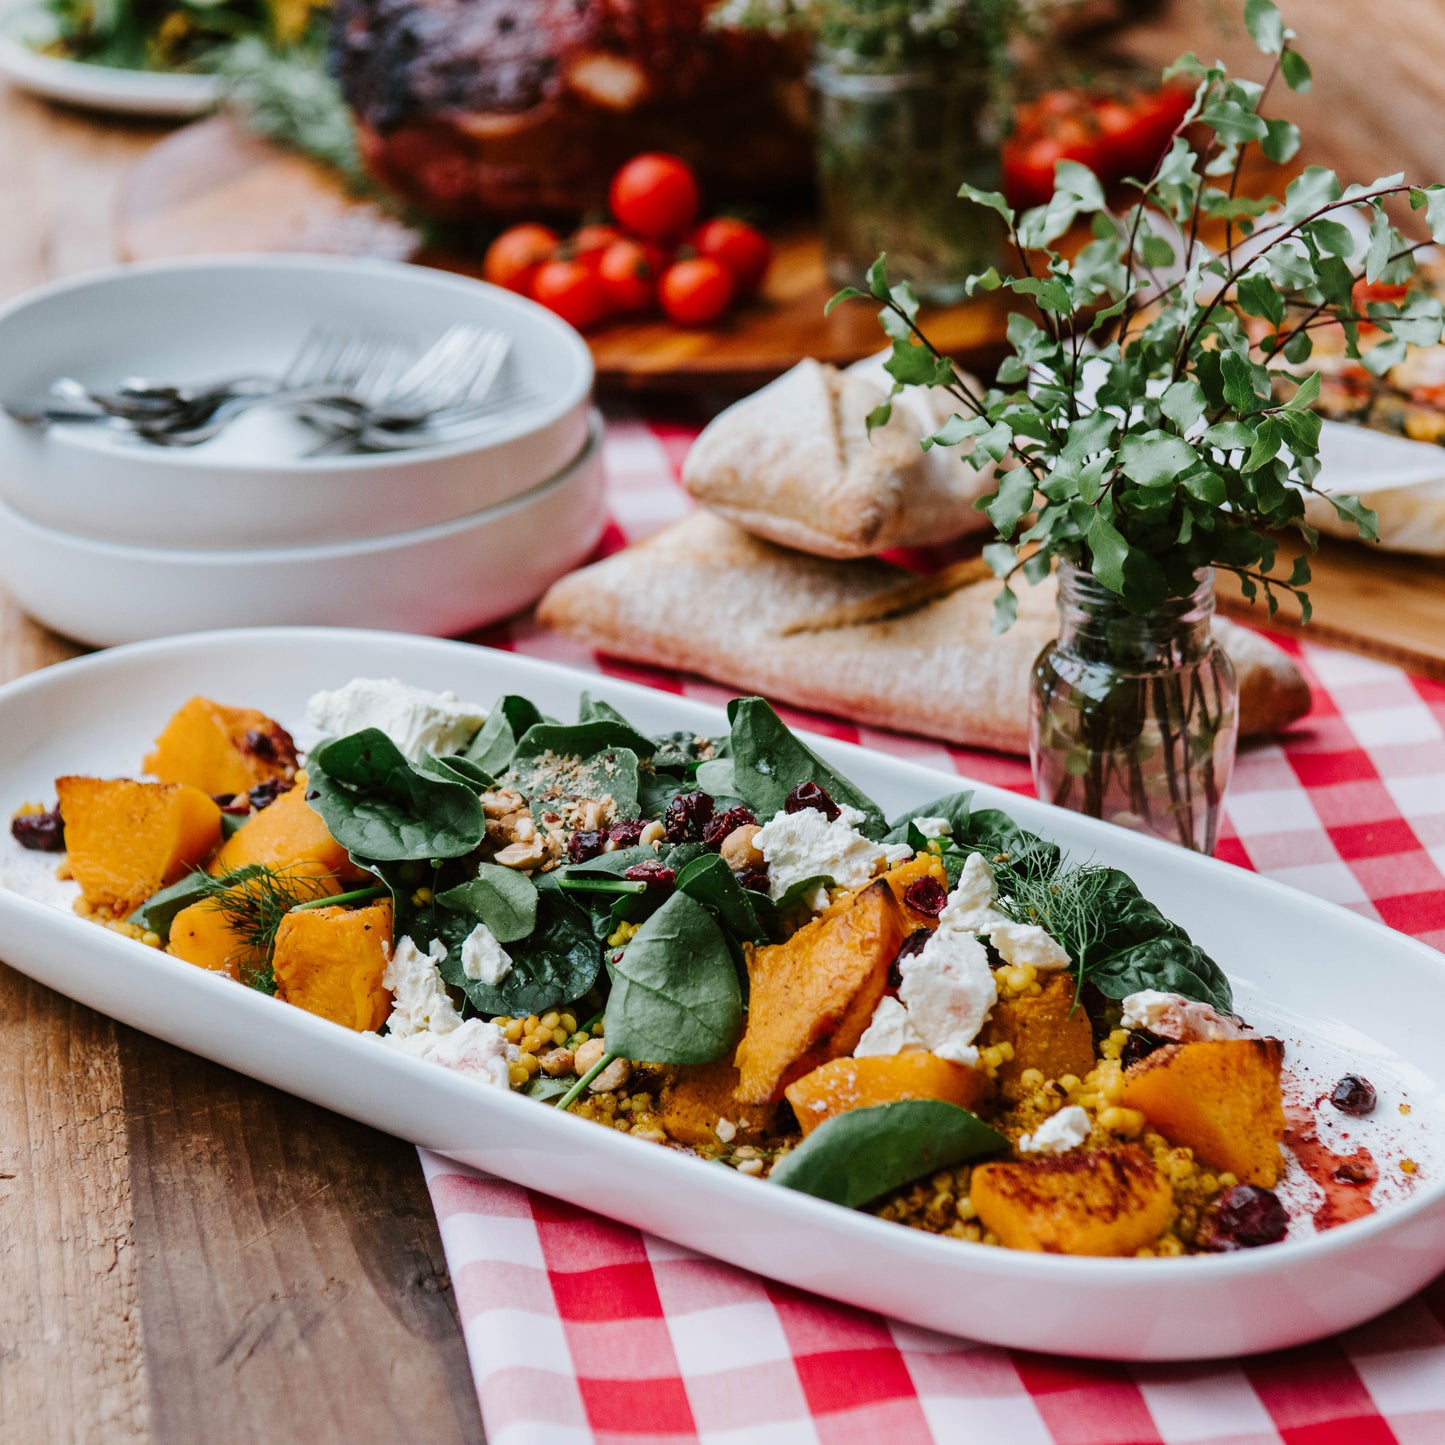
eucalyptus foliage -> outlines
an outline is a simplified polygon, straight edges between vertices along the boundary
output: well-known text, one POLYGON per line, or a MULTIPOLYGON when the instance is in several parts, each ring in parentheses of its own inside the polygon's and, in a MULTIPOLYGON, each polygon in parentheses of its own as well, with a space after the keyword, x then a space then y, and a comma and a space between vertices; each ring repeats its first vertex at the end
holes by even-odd
MULTIPOLYGON (((1152 175, 1124 182, 1133 203, 1113 207, 1091 170, 1060 161, 1052 200, 1019 215, 1000 194, 963 185, 959 196, 1002 217, 1018 266, 1013 276, 993 268, 968 280, 969 295, 1002 289, 1032 304, 1038 319, 1016 312, 1008 319, 1009 354, 987 390, 966 379, 917 326, 918 303, 906 281, 890 283, 884 256, 869 271, 867 292, 847 287, 831 303, 868 295, 883 303, 880 320, 892 343, 893 396, 907 386, 942 386, 961 407, 924 447, 972 444, 971 464, 998 463, 998 486, 978 503, 999 533, 984 555, 1004 583, 994 614, 999 631, 1014 620, 1016 575, 1036 583, 1063 557, 1086 568, 1131 611, 1142 614, 1194 591, 1199 568, 1235 572, 1250 601, 1263 589, 1272 616, 1281 593, 1293 595, 1308 620, 1309 559, 1299 556, 1288 574, 1275 571, 1278 533, 1296 531, 1313 552, 1318 537, 1303 515, 1319 471, 1320 418, 1309 409, 1320 379, 1290 372, 1308 360, 1320 328, 1342 327, 1348 354, 1378 375, 1400 360, 1408 345, 1434 345, 1443 330, 1441 302, 1414 291, 1398 302, 1362 299, 1358 282, 1398 284, 1408 280, 1421 245, 1393 227, 1385 202, 1404 197, 1436 241, 1445 240, 1445 186, 1408 186, 1400 174, 1346 187, 1330 169, 1308 166, 1279 197, 1240 195, 1241 164, 1250 145, 1279 165, 1295 157, 1300 137, 1294 124, 1262 113, 1276 83, 1305 92, 1312 76, 1272 0, 1245 0, 1245 24, 1271 67, 1263 83, 1238 79, 1188 53, 1164 73, 1196 84, 1195 100, 1152 175), (1055 246, 1082 220, 1092 238, 1069 260, 1055 246), (1199 237, 1204 222, 1224 223, 1224 246, 1208 248, 1199 237), (1359 334, 1366 323, 1386 336, 1362 353, 1359 334), (1276 401, 1276 381, 1295 383, 1288 402, 1276 401), (1348 212, 1364 223, 1354 231, 1340 219, 1348 212)), ((1375 516, 1353 496, 1325 494, 1337 514, 1375 541, 1375 516)), ((892 398, 870 418, 874 426, 888 419, 892 398)))

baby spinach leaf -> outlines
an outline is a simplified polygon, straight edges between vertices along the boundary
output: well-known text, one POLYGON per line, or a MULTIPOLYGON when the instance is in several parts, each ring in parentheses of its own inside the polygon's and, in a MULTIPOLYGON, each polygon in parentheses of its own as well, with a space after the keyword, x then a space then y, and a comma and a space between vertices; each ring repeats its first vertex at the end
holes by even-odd
POLYGON ((851 1208, 858 1208, 922 1176, 1007 1147, 1007 1139, 967 1110, 939 1100, 913 1099, 851 1110, 828 1119, 775 1165, 769 1176, 772 1182, 851 1208))
POLYGON ((742 1020, 741 991, 731 953, 719 925, 704 906, 683 892, 674 893, 642 926, 613 967, 613 986, 606 1010, 605 1035, 609 1051, 637 1061, 684 1064, 706 1063, 724 1057, 737 1042, 742 1020))
POLYGON ((603 699, 593 697, 589 691, 584 691, 580 697, 578 722, 585 723, 600 721, 610 721, 630 728, 631 725, 622 713, 603 699))
POLYGON ((698 788, 708 793, 716 799, 738 796, 734 767, 734 760, 730 757, 720 757, 701 762, 696 770, 695 781, 698 788))
POLYGON ((653 741, 620 718, 602 717, 570 725, 544 722, 535 724, 519 739, 515 753, 514 762, 548 753, 563 757, 589 759, 607 750, 623 748, 640 757, 651 757, 654 747, 653 741))
POLYGON ((505 944, 527 938, 536 927, 539 891, 528 876, 515 870, 488 863, 481 863, 474 879, 437 895, 436 902, 452 911, 470 916, 486 925, 499 942, 505 944))
POLYGON ((228 812, 222 812, 220 819, 220 835, 223 842, 229 840, 241 827, 248 819, 248 817, 228 812))
POLYGON ((638 817, 639 768, 637 755, 626 747, 611 747, 585 757, 545 749, 535 754, 525 754, 520 750, 500 782, 519 790, 528 800, 532 813, 539 821, 546 812, 564 812, 570 800, 612 798, 617 818, 638 817))
POLYGON ((758 896, 744 889, 733 872, 719 855, 709 853, 691 862, 677 875, 676 888, 694 899, 708 909, 735 939, 756 943, 766 943, 771 936, 751 901, 758 896))
POLYGON ((775 902, 776 911, 780 915, 805 902, 819 886, 830 890, 836 887, 835 879, 828 875, 818 875, 796 881, 788 887, 785 891, 775 902))
POLYGON ((210 895, 214 890, 214 880, 203 872, 197 871, 160 890, 133 912, 127 920, 157 933, 163 941, 168 940, 171 926, 176 916, 184 909, 210 895))
POLYGON ((307 800, 320 815, 334 839, 349 851, 369 860, 394 861, 462 856, 479 846, 484 834, 484 818, 477 794, 469 784, 429 776, 412 765, 389 738, 378 729, 369 729, 322 745, 310 758, 307 800))
POLYGON ((496 704, 462 756, 494 774, 501 771, 510 763, 518 741, 529 729, 544 720, 542 714, 530 700, 516 695, 504 695, 496 704))
POLYGON ((733 781, 737 793, 762 821, 781 811, 789 793, 798 784, 811 781, 824 788, 836 803, 850 805, 865 814, 859 830, 871 839, 880 839, 889 828, 877 805, 800 741, 761 697, 734 699, 727 708, 731 727, 731 752, 734 760, 733 781))
POLYGON ((423 749, 421 758, 416 765, 420 770, 443 780, 463 783, 479 793, 491 790, 496 784, 492 775, 478 765, 459 754, 439 757, 423 749))
POLYGON ((438 915, 441 926, 440 936, 449 950, 439 969, 445 981, 462 989, 477 1012, 488 1016, 540 1014, 582 998, 592 987, 601 968, 602 952, 590 929, 587 915, 557 892, 538 895, 537 927, 530 937, 506 948, 514 967, 496 986, 467 978, 462 965, 461 944, 476 922, 468 915, 438 915))
POLYGON ((968 836, 973 790, 965 790, 936 799, 929 803, 911 809, 893 820, 883 842, 889 844, 909 843, 909 826, 916 818, 946 818, 954 831, 942 840, 946 845, 949 837, 968 836))
POLYGON ((686 730, 654 736, 654 764, 658 769, 685 770, 695 771, 709 761, 721 760, 726 749, 726 739, 708 738, 686 730))
POLYGON ((546 1102, 557 1099, 566 1094, 576 1081, 572 1078, 552 1078, 540 1072, 530 1079, 518 1092, 528 1097, 546 1102))
POLYGON ((602 875, 619 877, 630 868, 644 861, 658 861, 658 855, 651 847, 636 845, 602 853, 581 863, 571 864, 548 875, 564 886, 567 880, 576 878, 602 875))
POLYGON ((1139 990, 1152 989, 1180 994, 1187 998, 1208 1003, 1221 1013, 1228 1014, 1233 1012, 1232 990, 1227 979, 1217 964, 1185 936, 1165 935, 1138 943, 1107 958, 1087 972, 1087 979, 1107 997, 1120 1000, 1139 990))

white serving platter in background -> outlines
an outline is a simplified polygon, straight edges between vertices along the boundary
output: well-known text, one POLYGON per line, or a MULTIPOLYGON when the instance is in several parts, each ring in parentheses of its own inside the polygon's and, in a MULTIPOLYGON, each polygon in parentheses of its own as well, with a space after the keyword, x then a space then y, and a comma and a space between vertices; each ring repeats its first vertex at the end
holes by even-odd
POLYGON ((36 49, 55 35, 54 21, 42 4, 21 4, 0 14, 0 73, 31 93, 69 104, 119 114, 184 119, 202 115, 217 105, 220 84, 214 75, 122 69, 46 55, 36 49))
MULTIPOLYGON (((6 962, 53 988, 130 1025, 324 1106, 531 1188, 576 1197, 576 1180, 584 1177, 589 1208, 752 1271, 911 1322, 1001 1345, 1074 1355, 1140 1360, 1224 1357, 1294 1345, 1355 1325, 1406 1298, 1445 1268, 1445 1182, 1426 1167, 1413 1194, 1395 1206, 1317 1237, 1230 1255, 1166 1260, 1086 1259, 1024 1254, 938 1238, 806 1197, 591 1124, 424 1062, 18 894, 0 890, 0 932, 6 962)), ((647 731, 724 729, 719 709, 525 657, 430 639, 342 629, 220 631, 140 644, 49 668, 0 689, 0 806, 51 798, 57 773, 132 774, 171 710, 196 692, 263 709, 288 726, 300 724, 308 695, 356 676, 387 676, 488 704, 504 691, 529 695, 546 711, 567 717, 584 687, 599 692, 647 731)), ((1439 1138, 1445 1065, 1445 956, 1355 914, 1213 860, 978 784, 977 797, 1072 850, 1119 866, 1227 968, 1246 1018, 1321 1039, 1330 1052, 1407 1083, 1421 1136, 1439 1138)), ((968 785, 966 779, 817 737, 810 742, 891 813, 968 785)), ((0 867, 20 852, 7 838, 0 867)))

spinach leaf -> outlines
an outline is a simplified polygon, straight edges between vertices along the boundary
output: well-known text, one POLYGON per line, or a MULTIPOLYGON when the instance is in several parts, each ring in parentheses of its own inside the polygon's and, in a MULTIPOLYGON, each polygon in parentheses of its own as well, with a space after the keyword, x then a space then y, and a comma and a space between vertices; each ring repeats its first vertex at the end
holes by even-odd
POLYGON ((552 1078, 543 1073, 537 1073, 518 1092, 526 1096, 546 1102, 555 1100, 566 1094, 576 1081, 571 1078, 552 1078))
POLYGON ((603 699, 593 697, 589 691, 583 691, 579 703, 579 724, 600 721, 609 721, 631 728, 630 724, 623 714, 603 699))
POLYGON ((609 1051, 634 1060, 657 1063, 696 1064, 722 1059, 736 1044, 742 1021, 741 991, 733 959, 720 927, 706 908, 686 893, 675 892, 642 926, 613 967, 613 987, 606 1009, 605 1036, 609 1051))
POLYGON ((720 799, 741 796, 737 790, 734 760, 730 757, 720 757, 701 762, 695 772, 696 786, 716 799, 720 799))
POLYGON ((220 834, 222 842, 229 840, 241 827, 249 817, 222 811, 220 819, 220 834))
POLYGON ((527 938, 537 925, 538 891, 531 879, 516 870, 489 863, 481 863, 473 880, 447 890, 436 896, 436 903, 454 912, 467 915, 485 924, 500 943, 506 944, 527 938))
POLYGON ((591 931, 587 915, 559 893, 539 893, 536 929, 528 938, 507 948, 514 967, 497 986, 467 978, 462 967, 461 944, 475 923, 469 915, 438 915, 441 936, 449 954, 439 967, 445 981, 462 989, 477 1012, 488 1016, 540 1014, 574 1001, 590 991, 602 966, 602 952, 591 931))
POLYGON ((477 764, 460 755, 436 756, 423 748, 421 757, 416 765, 421 771, 446 781, 463 783, 479 793, 491 790, 496 785, 493 776, 477 764))
POLYGON ((734 699, 728 706, 734 767, 733 781, 737 792, 762 821, 770 818, 783 808, 787 796, 797 784, 812 781, 824 788, 836 803, 850 805, 865 814, 859 830, 871 839, 880 839, 889 828, 879 807, 802 743, 761 697, 734 699))
POLYGON ((1133 945, 1115 954, 1088 970, 1086 977, 1107 997, 1120 1000, 1142 989, 1153 989, 1180 994, 1187 998, 1208 1003, 1221 1013, 1233 1013, 1232 991, 1227 979, 1216 963, 1185 936, 1165 935, 1133 945))
POLYGON ((667 807, 673 798, 684 792, 691 791, 692 787, 685 779, 675 774, 658 770, 644 762, 639 769, 638 817, 663 819, 667 807))
POLYGON ((768 1178, 773 1182, 851 1208, 858 1208, 922 1176, 1007 1146, 1006 1138, 966 1110, 939 1100, 913 1099, 851 1110, 826 1120, 774 1166, 768 1178))
POLYGON ((775 902, 776 912, 780 915, 801 904, 820 886, 830 890, 837 886, 831 875, 818 875, 795 881, 775 902))
POLYGON ((564 886, 567 880, 583 877, 602 875, 619 877, 630 868, 641 862, 658 860, 658 854, 649 846, 635 845, 602 853, 581 863, 567 865, 544 876, 552 878, 564 886))
POLYGON ((501 782, 522 792, 539 823, 546 812, 564 813, 569 800, 612 798, 617 818, 638 817, 639 768, 637 755, 626 747, 612 747, 585 757, 575 754, 563 754, 544 749, 541 753, 524 755, 520 750, 501 782))
POLYGON ((571 725, 544 722, 535 724, 519 739, 513 760, 514 765, 526 758, 534 758, 546 753, 578 759, 589 759, 607 750, 626 749, 638 757, 651 757, 654 747, 653 741, 624 721, 611 718, 599 718, 571 725))
POLYGON ((476 792, 469 784, 432 777, 416 769, 382 731, 369 729, 325 744, 310 757, 308 800, 339 844, 368 861, 398 861, 462 856, 478 847, 484 835, 484 817, 476 792))
POLYGON ((728 933, 740 941, 763 943, 768 941, 770 933, 751 901, 760 895, 751 894, 741 886, 736 876, 719 855, 709 853, 691 862, 677 875, 676 888, 708 909, 728 933))
POLYGON ((721 760, 726 750, 727 740, 703 737, 693 732, 684 730, 656 736, 653 740, 655 747, 652 760, 659 769, 686 770, 694 772, 705 764, 705 760, 721 760))
POLYGON ((510 763, 518 741, 529 729, 544 720, 542 714, 530 700, 516 695, 504 695, 494 706, 483 725, 462 756, 494 774, 501 771, 510 763))
POLYGON ((947 818, 954 832, 941 840, 946 846, 950 837, 968 837, 973 790, 965 790, 936 799, 930 803, 913 808, 894 819, 882 841, 888 844, 901 844, 909 841, 909 825, 917 818, 947 818))
POLYGON ((133 912, 126 920, 156 932, 164 942, 168 940, 171 926, 176 916, 184 909, 208 896, 214 890, 214 880, 202 871, 197 871, 160 890, 133 912))

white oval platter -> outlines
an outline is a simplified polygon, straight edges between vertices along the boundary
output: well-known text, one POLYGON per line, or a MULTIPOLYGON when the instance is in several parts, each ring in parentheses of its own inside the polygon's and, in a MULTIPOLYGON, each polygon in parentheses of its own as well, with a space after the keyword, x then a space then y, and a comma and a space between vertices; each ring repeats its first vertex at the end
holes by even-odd
MULTIPOLYGON (((1445 1183, 1428 1167, 1413 1194, 1388 1209, 1316 1237, 1229 1255, 1168 1260, 1086 1259, 1025 1254, 937 1238, 772 1186, 493 1089, 166 956, 30 898, 0 889, 0 929, 5 961, 47 985, 125 1023, 324 1106, 530 1188, 572 1196, 581 1177, 593 1210, 774 1279, 941 1331, 1028 1350, 1135 1360, 1223 1357, 1291 1346, 1353 1326, 1406 1298, 1445 1268, 1445 1183)), ((504 691, 527 694, 553 715, 567 716, 585 687, 599 692, 646 730, 724 730, 718 709, 514 654, 402 635, 326 629, 260 629, 193 635, 125 647, 40 671, 0 689, 0 807, 51 798, 58 773, 131 774, 171 710, 196 692, 263 709, 289 726, 299 723, 309 694, 359 676, 390 677, 488 704, 504 691)), ((1132 873, 1146 895, 1193 934, 1230 972, 1244 1016, 1320 1038, 1328 1052, 1408 1090, 1422 1138, 1440 1137, 1445 1069, 1445 956, 1350 912, 1214 861, 979 784, 978 802, 1008 809, 1023 825, 1132 873)), ((891 813, 968 785, 966 779, 817 737, 810 742, 891 813)), ((19 850, 6 839, 0 866, 17 864, 19 850)))

